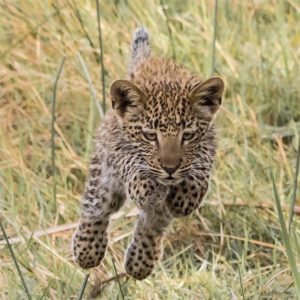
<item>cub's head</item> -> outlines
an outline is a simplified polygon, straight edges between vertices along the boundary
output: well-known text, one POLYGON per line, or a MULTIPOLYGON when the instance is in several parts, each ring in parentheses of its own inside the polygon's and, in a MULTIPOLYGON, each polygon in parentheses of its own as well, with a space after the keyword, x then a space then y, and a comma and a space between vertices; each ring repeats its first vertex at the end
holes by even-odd
POLYGON ((164 184, 175 184, 193 174, 198 174, 202 170, 209 169, 215 152, 214 131, 212 123, 215 115, 221 105, 224 86, 223 80, 218 77, 212 77, 204 82, 194 78, 190 80, 181 81, 180 78, 172 78, 166 77, 159 80, 154 78, 140 81, 118 80, 113 83, 110 90, 113 108, 129 140, 138 146, 139 155, 143 160, 149 174, 164 184))

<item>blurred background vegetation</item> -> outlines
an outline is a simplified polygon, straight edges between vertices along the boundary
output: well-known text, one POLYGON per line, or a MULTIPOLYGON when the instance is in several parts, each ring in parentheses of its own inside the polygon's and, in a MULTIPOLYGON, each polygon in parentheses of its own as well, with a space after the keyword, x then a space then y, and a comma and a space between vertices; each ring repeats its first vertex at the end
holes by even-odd
MULTIPOLYGON (((300 2, 295 0, 221 0, 214 19, 215 2, 210 0, 188 1, 131 0, 99 1, 103 52, 103 69, 101 63, 97 14, 97 1, 85 0, 24 0, 0 0, 0 220, 10 241, 24 280, 33 299, 76 299, 86 274, 73 264, 70 242, 78 214, 89 158, 93 145, 93 132, 101 120, 95 100, 102 102, 112 80, 125 77, 132 31, 138 26, 145 25, 151 34, 152 53, 156 56, 171 57, 205 79, 213 73, 222 76, 226 83, 224 104, 217 118, 219 147, 210 191, 201 208, 190 217, 176 220, 166 236, 164 258, 152 276, 142 282, 138 282, 124 276, 123 259, 133 228, 137 212, 130 203, 111 221, 111 242, 106 256, 100 267, 91 271, 84 297, 96 297, 105 299, 297 299, 300 258, 299 228, 300 199, 294 191, 299 183, 295 174, 300 124, 300 2), (286 232, 281 213, 286 221, 291 220, 290 231, 286 232), (274 177, 278 198, 274 197, 271 172, 274 177), (216 24, 215 56, 213 56, 213 33, 216 24), (105 75, 105 90, 102 85, 101 72, 105 75), (63 71, 58 79, 59 65, 63 71), (55 166, 53 178, 53 152, 55 166), (57 78, 56 94, 54 83, 57 78), (54 124, 53 106, 56 119, 54 124)), ((27 299, 22 283, 3 235, 0 230, 0 299, 27 299)), ((107 95, 107 108, 110 102, 107 95)))

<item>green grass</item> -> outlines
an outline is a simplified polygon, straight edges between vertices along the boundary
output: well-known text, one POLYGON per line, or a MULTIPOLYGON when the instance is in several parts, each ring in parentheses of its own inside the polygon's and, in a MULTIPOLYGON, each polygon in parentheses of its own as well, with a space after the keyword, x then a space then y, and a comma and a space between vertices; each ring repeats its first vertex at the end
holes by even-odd
MULTIPOLYGON (((97 1, 64 0, 60 1, 0 1, 0 217, 6 233, 10 237, 13 251, 32 299, 79 299, 81 288, 85 288, 84 297, 97 294, 99 299, 241 299, 297 299, 300 261, 300 197, 293 187, 300 184, 295 174, 300 128, 300 55, 300 6, 297 1, 218 1, 217 20, 214 20, 214 1, 145 1, 133 0, 99 1, 104 72, 102 74, 97 9, 97 1), (151 33, 152 54, 172 58, 176 53, 176 60, 204 78, 210 76, 211 70, 224 78, 226 85, 224 104, 217 118, 219 145, 211 187, 201 209, 188 218, 176 220, 166 236, 164 257, 153 275, 141 283, 124 276, 123 258, 130 239, 136 217, 132 205, 128 203, 111 223, 111 243, 105 259, 99 268, 92 270, 86 286, 87 275, 73 263, 70 242, 74 227, 72 223, 77 221, 88 161, 93 145, 93 133, 101 120, 103 91, 102 83, 105 76, 106 107, 110 106, 108 94, 109 86, 113 80, 125 77, 132 31, 139 25, 145 25, 151 33), (52 111, 54 87, 60 63, 65 58, 63 70, 57 83, 55 107, 55 143, 51 142, 52 111), (53 196, 52 148, 55 152, 56 209, 53 196), (287 232, 291 204, 294 200, 296 194, 293 220, 291 230, 287 232), (214 24, 217 24, 215 48, 213 46, 214 24), (270 173, 274 174, 275 197, 270 173)), ((0 299, 27 299, 19 274, 4 237, 0 234, 0 299)))
MULTIPOLYGON (((294 280, 295 289, 298 299, 300 299, 300 274, 297 267, 297 263, 295 258, 295 254, 292 248, 290 239, 289 234, 286 227, 285 221, 283 215, 279 197, 277 189, 275 183, 273 175, 272 177, 272 181, 275 197, 276 204, 277 208, 278 216, 281 228, 282 237, 284 244, 286 248, 286 253, 291 270, 294 280)), ((298 244, 298 242, 296 239, 296 243, 298 244)))

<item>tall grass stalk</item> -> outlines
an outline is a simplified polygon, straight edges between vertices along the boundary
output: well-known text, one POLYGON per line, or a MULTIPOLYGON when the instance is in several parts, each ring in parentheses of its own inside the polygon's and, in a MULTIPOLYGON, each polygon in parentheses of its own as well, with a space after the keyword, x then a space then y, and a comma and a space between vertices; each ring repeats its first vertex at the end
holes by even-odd
POLYGON ((97 93, 92 81, 86 64, 83 58, 80 53, 78 53, 78 57, 84 74, 85 78, 87 81, 88 82, 91 93, 92 96, 94 100, 99 113, 100 118, 102 119, 104 115, 104 113, 103 108, 102 108, 98 99, 97 93))
POLYGON ((245 300, 244 286, 243 285, 242 278, 241 274, 240 265, 238 265, 238 269, 239 279, 241 289, 243 300, 245 300))
POLYGON ((63 58, 60 63, 58 71, 55 78, 53 90, 52 104, 51 125, 51 157, 52 169, 53 187, 52 194, 53 200, 54 208, 55 212, 57 207, 56 192, 56 172, 55 167, 56 169, 55 162, 55 131, 56 113, 55 115, 56 107, 57 87, 60 76, 62 72, 65 60, 65 58, 63 58))
POLYGON ((100 57, 98 57, 98 53, 97 53, 93 42, 86 28, 82 18, 81 15, 80 10, 79 10, 77 5, 75 1, 73 0, 72 1, 72 2, 74 6, 73 8, 70 2, 69 4, 70 6, 74 12, 78 20, 82 30, 92 49, 93 49, 93 53, 95 58, 96 63, 99 63, 100 61, 100 57))
POLYGON ((211 75, 214 74, 216 67, 216 46, 217 28, 218 10, 218 0, 215 0, 214 5, 214 9, 213 26, 213 31, 211 51, 211 75))
POLYGON ((176 52, 174 43, 174 39, 170 25, 170 22, 168 13, 166 5, 165 5, 163 0, 160 0, 160 4, 164 15, 166 20, 166 24, 168 32, 170 42, 172 50, 172 56, 173 60, 176 60, 176 52))
POLYGON ((105 71, 103 53, 103 43, 102 39, 101 20, 101 14, 99 0, 96 0, 97 12, 97 16, 98 34, 99 42, 100 54, 101 72, 102 90, 102 96, 103 110, 105 114, 106 108, 106 101, 105 82, 105 71))
POLYGON ((10 253, 13 260, 18 273, 22 283, 24 289, 26 293, 28 299, 31 300, 32 298, 29 291, 27 286, 23 275, 20 268, 16 257, 15 256, 14 252, 10 243, 7 235, 3 225, 0 219, 0 225, 2 233, 5 239, 10 253))
POLYGON ((118 284, 119 289, 121 294, 122 300, 126 300, 125 299, 122 288, 119 277, 119 275, 116 268, 113 256, 111 259, 112 259, 112 262, 115 274, 118 284))
POLYGON ((289 232, 291 229, 294 213, 294 209, 296 202, 297 194, 298 180, 299 174, 300 156, 300 137, 299 135, 298 148, 297 157, 295 169, 294 182, 294 186, 293 190, 292 199, 290 207, 289 221, 288 224, 289 232))
POLYGON ((273 173, 271 175, 273 188, 277 210, 278 217, 280 225, 282 238, 285 246, 289 265, 293 276, 295 289, 298 299, 300 299, 300 275, 297 269, 297 265, 296 261, 291 244, 289 235, 286 226, 280 201, 273 173))
POLYGON ((87 285, 90 274, 89 273, 85 275, 84 280, 80 289, 80 290, 77 300, 81 300, 83 297, 85 289, 87 285))

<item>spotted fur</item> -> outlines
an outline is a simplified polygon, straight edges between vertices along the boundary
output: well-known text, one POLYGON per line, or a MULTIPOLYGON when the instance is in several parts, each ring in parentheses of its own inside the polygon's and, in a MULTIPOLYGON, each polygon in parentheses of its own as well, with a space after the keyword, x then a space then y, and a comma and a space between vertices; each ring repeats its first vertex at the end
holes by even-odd
POLYGON ((89 175, 82 200, 82 209, 78 227, 73 238, 73 250, 75 259, 82 268, 90 268, 99 265, 104 256, 108 241, 107 232, 110 215, 118 210, 123 204, 126 198, 130 198, 140 210, 140 215, 135 228, 132 241, 126 253, 125 264, 126 272, 140 281, 150 275, 156 263, 162 255, 162 241, 164 232, 174 217, 188 216, 198 207, 207 191, 209 183, 210 174, 216 149, 213 119, 220 105, 224 86, 223 81, 217 76, 204 81, 172 61, 150 57, 150 52, 145 45, 149 39, 135 38, 133 42, 133 56, 138 53, 143 59, 132 59, 127 80, 118 80, 113 83, 110 90, 112 102, 112 109, 108 111, 97 133, 94 153, 91 159, 89 175))
POLYGON ((142 27, 137 29, 134 33, 133 38, 131 50, 131 55, 129 65, 128 72, 130 76, 134 76, 134 72, 135 73, 137 68, 150 57, 151 52, 149 44, 149 36, 147 30, 142 27))

